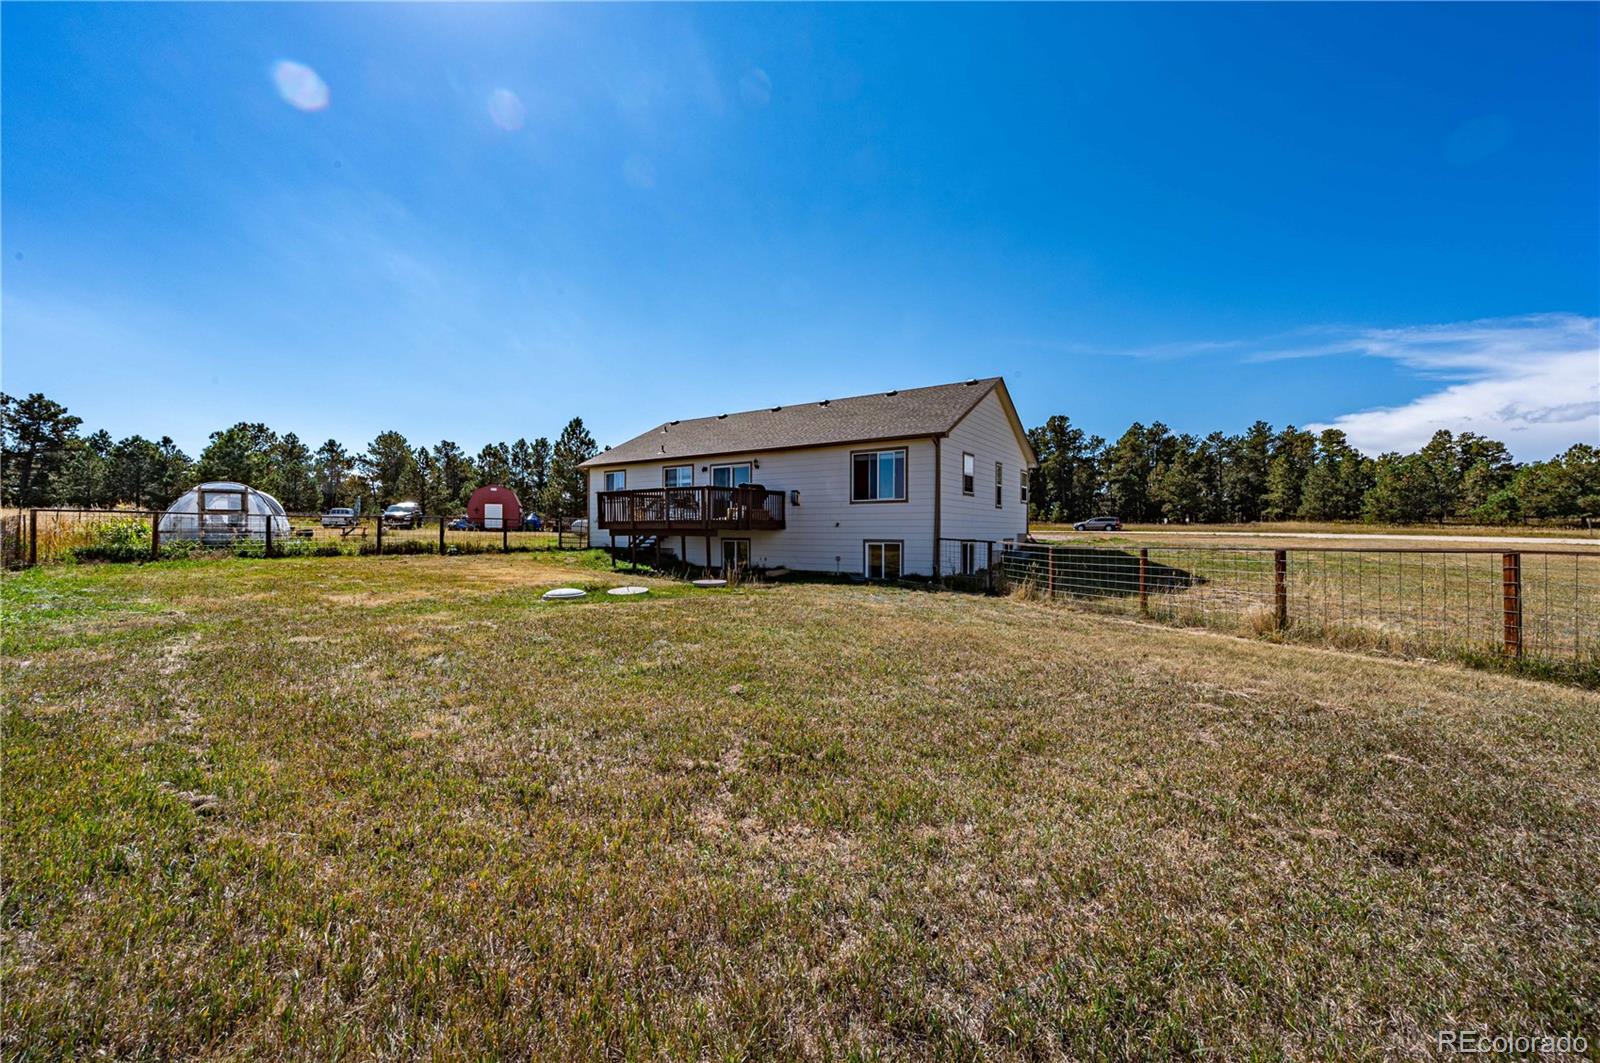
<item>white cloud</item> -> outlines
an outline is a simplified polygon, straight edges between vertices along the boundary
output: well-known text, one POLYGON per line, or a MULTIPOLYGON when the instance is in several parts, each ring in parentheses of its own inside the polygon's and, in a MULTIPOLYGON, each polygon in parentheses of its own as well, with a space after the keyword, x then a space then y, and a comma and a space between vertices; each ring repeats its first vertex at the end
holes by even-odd
POLYGON ((1257 360, 1353 353, 1392 360, 1442 384, 1440 388, 1404 404, 1352 412, 1309 428, 1337 427, 1345 431, 1355 446, 1369 453, 1415 450, 1440 428, 1475 432, 1503 440, 1520 459, 1544 458, 1578 442, 1600 443, 1600 319, 1570 314, 1543 314, 1427 326, 1357 330, 1341 335, 1326 331, 1303 345, 1288 344, 1257 356, 1257 360))

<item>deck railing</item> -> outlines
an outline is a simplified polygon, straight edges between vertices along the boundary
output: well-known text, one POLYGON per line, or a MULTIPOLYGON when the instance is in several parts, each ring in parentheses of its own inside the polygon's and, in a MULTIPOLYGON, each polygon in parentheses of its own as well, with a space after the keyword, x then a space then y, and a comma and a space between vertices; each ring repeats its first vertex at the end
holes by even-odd
POLYGON ((785 493, 755 485, 741 485, 736 487, 707 486, 637 490, 605 491, 598 493, 598 527, 612 531, 687 532, 714 530, 774 530, 785 528, 785 493))

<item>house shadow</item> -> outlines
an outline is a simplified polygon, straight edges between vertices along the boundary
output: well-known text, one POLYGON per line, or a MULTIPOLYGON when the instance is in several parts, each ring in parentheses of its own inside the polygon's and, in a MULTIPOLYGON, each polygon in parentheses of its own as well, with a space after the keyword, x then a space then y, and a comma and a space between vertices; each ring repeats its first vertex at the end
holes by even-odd
POLYGON ((1142 591, 1146 594, 1174 594, 1205 584, 1206 577, 1150 558, 1143 561, 1143 578, 1141 582, 1141 559, 1137 552, 1104 547, 1055 546, 1031 543, 1018 545, 1007 552, 1004 568, 1011 584, 1031 584, 1056 596, 1109 597, 1137 597, 1142 591))

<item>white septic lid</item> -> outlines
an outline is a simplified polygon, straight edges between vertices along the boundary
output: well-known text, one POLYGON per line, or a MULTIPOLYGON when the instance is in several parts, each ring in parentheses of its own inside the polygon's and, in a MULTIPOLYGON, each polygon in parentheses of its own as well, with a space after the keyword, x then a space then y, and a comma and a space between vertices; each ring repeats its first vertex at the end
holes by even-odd
POLYGON ((544 593, 542 597, 546 600, 565 600, 585 597, 587 592, 580 588, 555 588, 544 593))
POLYGON ((708 588, 726 586, 727 582, 725 579, 700 579, 692 581, 692 584, 697 587, 708 588))
POLYGON ((607 591, 607 595, 618 596, 629 596, 640 595, 648 593, 649 588, 641 586, 621 586, 612 588, 607 591))

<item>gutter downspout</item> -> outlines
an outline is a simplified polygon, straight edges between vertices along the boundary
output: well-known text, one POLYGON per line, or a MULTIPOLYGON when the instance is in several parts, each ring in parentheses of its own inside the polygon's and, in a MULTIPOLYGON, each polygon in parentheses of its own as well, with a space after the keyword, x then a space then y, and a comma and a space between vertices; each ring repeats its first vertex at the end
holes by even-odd
POLYGON ((933 543, 932 568, 934 581, 938 581, 942 577, 940 551, 942 502, 941 501, 942 479, 942 436, 934 435, 933 440, 935 455, 935 474, 933 498, 934 503, 933 522, 933 543))

